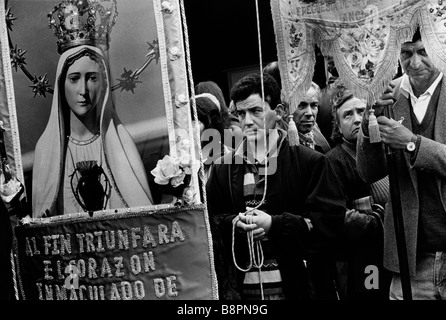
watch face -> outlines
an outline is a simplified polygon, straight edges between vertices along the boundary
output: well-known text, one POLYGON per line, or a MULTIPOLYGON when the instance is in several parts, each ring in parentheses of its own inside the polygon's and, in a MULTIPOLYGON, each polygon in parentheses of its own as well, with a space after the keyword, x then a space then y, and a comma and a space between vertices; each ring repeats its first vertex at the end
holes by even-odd
POLYGON ((407 150, 410 151, 414 151, 416 147, 415 143, 413 142, 409 142, 407 145, 407 150))

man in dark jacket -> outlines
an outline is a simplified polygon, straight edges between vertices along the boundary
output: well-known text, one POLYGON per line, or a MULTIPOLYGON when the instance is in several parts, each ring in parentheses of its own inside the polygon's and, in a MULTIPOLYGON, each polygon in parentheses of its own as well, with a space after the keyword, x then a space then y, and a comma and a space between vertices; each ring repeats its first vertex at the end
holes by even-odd
MULTIPOLYGON (((242 127, 244 138, 238 149, 224 156, 214 167, 207 184, 207 197, 209 213, 213 227, 217 230, 223 245, 217 250, 223 250, 229 268, 237 267, 237 283, 242 299, 335 299, 336 295, 331 275, 331 246, 343 227, 345 212, 345 198, 330 164, 324 155, 304 146, 290 146, 286 138, 286 132, 276 128, 276 115, 274 110, 280 102, 280 90, 274 79, 265 73, 263 77, 263 91, 260 74, 251 74, 241 79, 231 90, 231 98, 234 102, 242 127)), ((223 278, 217 274, 219 282, 229 281, 223 278)), ((221 256, 222 252, 216 252, 216 256, 221 256)))

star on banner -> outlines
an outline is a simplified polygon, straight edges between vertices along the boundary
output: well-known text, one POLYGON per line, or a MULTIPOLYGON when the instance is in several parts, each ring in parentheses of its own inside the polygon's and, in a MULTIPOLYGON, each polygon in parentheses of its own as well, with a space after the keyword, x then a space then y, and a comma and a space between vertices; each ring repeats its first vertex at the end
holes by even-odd
POLYGON ((157 64, 158 64, 159 58, 160 57, 158 40, 156 39, 155 38, 152 42, 152 43, 147 42, 148 46, 149 46, 147 50, 149 51, 146 57, 150 57, 153 59, 155 59, 157 64))
POLYGON ((15 47, 10 49, 10 54, 12 67, 16 68, 15 69, 15 71, 17 71, 17 67, 21 67, 21 66, 26 64, 24 55, 28 51, 20 49, 19 49, 16 44, 15 47))
POLYGON ((5 16, 7 28, 11 31, 12 31, 12 29, 13 21, 17 19, 13 14, 11 11, 11 7, 9 7, 6 12, 5 16))
POLYGON ((124 66, 124 73, 121 74, 121 78, 116 80, 120 81, 117 87, 121 87, 121 91, 125 90, 127 91, 131 91, 133 94, 137 83, 143 83, 137 79, 140 77, 134 72, 131 70, 127 70, 124 66))
POLYGON ((45 92, 50 91, 50 85, 48 84, 49 80, 47 78, 47 74, 38 76, 35 76, 33 80, 33 85, 29 86, 29 87, 33 88, 34 96, 35 97, 37 95, 46 97, 45 92))

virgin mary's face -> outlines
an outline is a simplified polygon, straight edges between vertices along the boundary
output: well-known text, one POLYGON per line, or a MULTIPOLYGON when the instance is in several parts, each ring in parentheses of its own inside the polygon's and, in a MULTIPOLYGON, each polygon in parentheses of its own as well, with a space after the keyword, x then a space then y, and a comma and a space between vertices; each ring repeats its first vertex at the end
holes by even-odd
POLYGON ((88 56, 84 56, 74 62, 68 69, 64 84, 66 101, 73 112, 78 118, 83 118, 90 114, 96 107, 101 100, 103 95, 103 85, 104 79, 99 64, 88 56))

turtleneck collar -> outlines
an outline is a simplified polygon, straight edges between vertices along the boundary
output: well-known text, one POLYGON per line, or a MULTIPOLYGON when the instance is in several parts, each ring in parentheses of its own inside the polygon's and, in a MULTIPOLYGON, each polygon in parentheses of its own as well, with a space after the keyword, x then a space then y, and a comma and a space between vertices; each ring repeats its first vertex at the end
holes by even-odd
POLYGON ((351 142, 344 139, 346 138, 341 138, 343 139, 342 143, 344 144, 349 148, 356 154, 356 140, 355 142, 351 142))

